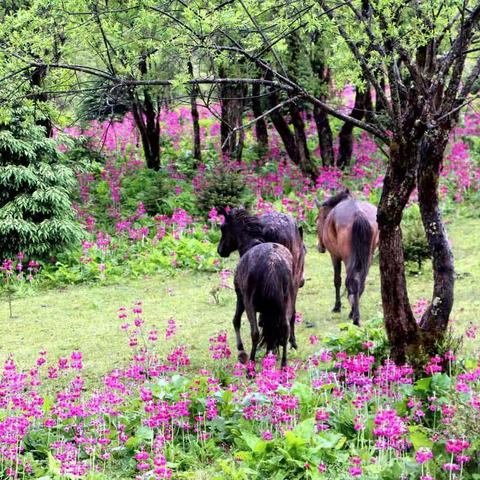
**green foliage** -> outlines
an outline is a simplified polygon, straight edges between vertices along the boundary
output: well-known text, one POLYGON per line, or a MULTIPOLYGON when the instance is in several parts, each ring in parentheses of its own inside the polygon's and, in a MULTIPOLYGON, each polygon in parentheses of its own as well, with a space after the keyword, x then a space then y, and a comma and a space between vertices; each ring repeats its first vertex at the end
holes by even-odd
POLYGON ((418 265, 418 270, 421 270, 423 261, 431 257, 430 249, 426 237, 423 225, 421 218, 420 209, 418 204, 413 204, 404 210, 402 228, 404 252, 405 261, 414 262, 418 265))
POLYGON ((181 208, 193 213, 196 206, 190 182, 176 181, 164 170, 157 172, 150 169, 143 169, 135 174, 125 178, 122 184, 122 206, 134 212, 139 202, 142 202, 147 213, 151 215, 162 214, 171 215, 175 208, 181 208))
POLYGON ((386 336, 382 318, 376 318, 366 323, 360 328, 350 323, 346 323, 340 324, 338 333, 328 333, 323 339, 323 345, 333 352, 346 352, 351 355, 355 355, 361 352, 367 352, 378 358, 382 358, 388 354, 389 350, 388 341, 386 336))
POLYGON ((20 250, 31 258, 43 258, 57 253, 79 241, 81 234, 80 228, 76 222, 70 199, 71 192, 75 185, 75 178, 71 169, 63 164, 55 142, 45 137, 43 129, 31 123, 26 117, 24 111, 17 110, 9 123, 0 126, 0 257, 14 257, 20 250))
POLYGON ((132 110, 132 100, 126 87, 114 87, 114 85, 103 79, 97 79, 92 82, 92 87, 83 95, 79 106, 78 111, 82 119, 89 120, 99 120, 101 121, 114 118, 120 119, 132 110))
POLYGON ((205 175, 205 184, 197 198, 197 203, 199 211, 206 214, 213 208, 225 207, 227 206, 234 207, 243 206, 247 207, 251 202, 252 193, 248 191, 245 181, 245 177, 240 171, 223 168, 213 170, 205 175))

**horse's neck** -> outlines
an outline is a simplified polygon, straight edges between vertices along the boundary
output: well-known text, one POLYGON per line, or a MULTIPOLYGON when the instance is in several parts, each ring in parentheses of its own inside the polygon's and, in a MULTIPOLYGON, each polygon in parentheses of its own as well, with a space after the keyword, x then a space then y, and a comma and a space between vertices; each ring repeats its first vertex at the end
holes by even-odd
POLYGON ((249 250, 255 246, 264 242, 260 241, 262 240, 251 238, 247 238, 242 241, 240 246, 239 249, 240 257, 241 257, 249 250))

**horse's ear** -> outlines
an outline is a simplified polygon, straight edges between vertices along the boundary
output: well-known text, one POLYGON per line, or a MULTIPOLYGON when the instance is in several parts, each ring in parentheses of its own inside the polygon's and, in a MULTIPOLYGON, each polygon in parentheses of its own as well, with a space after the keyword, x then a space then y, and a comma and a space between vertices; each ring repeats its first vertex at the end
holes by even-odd
POLYGON ((316 208, 320 208, 322 205, 320 201, 319 202, 318 198, 315 197, 314 201, 316 206, 318 207, 316 208))
POLYGON ((350 195, 351 193, 350 188, 346 187, 345 186, 344 193, 350 195))
POLYGON ((300 226, 298 228, 300 236, 300 237, 303 241, 304 236, 303 232, 303 228, 304 227, 300 226))
POLYGON ((219 207, 217 211, 218 214, 224 216, 225 218, 228 214, 228 213, 224 207, 219 207))

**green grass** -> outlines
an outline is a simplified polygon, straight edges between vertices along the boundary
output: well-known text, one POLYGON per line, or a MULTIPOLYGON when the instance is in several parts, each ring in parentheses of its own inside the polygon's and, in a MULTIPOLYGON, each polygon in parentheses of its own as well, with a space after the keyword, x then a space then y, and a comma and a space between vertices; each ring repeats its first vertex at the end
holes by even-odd
MULTIPOLYGON (((111 286, 86 285, 39 292, 14 301, 14 319, 8 319, 8 307, 5 301, 0 302, 0 318, 2 335, 0 339, 0 362, 12 353, 22 368, 31 366, 40 350, 45 349, 52 358, 70 354, 72 350, 79 349, 84 353, 85 375, 92 380, 127 361, 130 353, 125 334, 120 330, 116 312, 120 306, 130 307, 136 299, 144 301, 144 317, 148 324, 163 332, 170 317, 175 318, 178 328, 177 337, 169 342, 161 340, 159 344, 162 351, 167 352, 177 343, 188 345, 193 367, 211 366, 208 348, 208 338, 224 328, 228 331, 232 350, 234 350, 234 338, 231 320, 234 311, 235 297, 233 290, 222 290, 220 304, 216 305, 210 292, 219 282, 218 274, 180 272, 173 276, 156 276, 139 280, 126 278, 123 283, 111 286), (166 292, 169 287, 174 292, 170 295, 166 292)), ((319 336, 338 329, 340 322, 348 322, 347 298, 343 296, 344 310, 339 314, 330 313, 334 302, 333 273, 328 254, 319 255, 315 247, 315 237, 309 234, 306 239, 308 248, 306 263, 306 284, 299 294, 297 309, 303 313, 303 323, 297 327, 299 351, 290 353, 290 358, 304 357, 313 350, 307 338, 314 334, 319 336)), ((461 217, 449 221, 448 229, 456 259, 456 269, 459 276, 455 290, 455 304, 452 316, 459 330, 470 322, 477 323, 480 310, 480 299, 477 293, 480 282, 480 255, 478 251, 480 220, 461 217)), ((365 292, 361 302, 361 315, 364 320, 381 316, 381 306, 378 263, 376 259, 369 274, 365 292)), ((423 274, 408 277, 410 297, 413 304, 420 297, 431 298, 431 276, 426 263, 423 274)), ((244 339, 248 343, 249 332, 245 316, 242 327, 244 339)), ((233 269, 238 258, 236 253, 228 262, 228 268, 233 269)))

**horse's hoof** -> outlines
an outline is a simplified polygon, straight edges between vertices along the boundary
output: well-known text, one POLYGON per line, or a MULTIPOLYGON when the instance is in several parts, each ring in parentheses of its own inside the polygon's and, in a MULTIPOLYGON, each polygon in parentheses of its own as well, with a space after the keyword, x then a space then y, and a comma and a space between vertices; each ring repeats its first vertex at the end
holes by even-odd
POLYGON ((353 324, 358 327, 360 327, 360 321, 357 319, 353 321, 353 324))
POLYGON ((295 339, 291 339, 290 342, 290 344, 291 348, 297 350, 298 346, 297 347, 297 343, 295 339))
POLYGON ((247 364, 248 360, 248 356, 247 352, 242 350, 238 354, 238 359, 241 364, 247 364))
POLYGON ((337 306, 336 304, 332 310, 333 313, 337 313, 341 312, 341 306, 337 306))
POLYGON ((349 319, 353 319, 353 312, 350 312, 349 315, 348 319, 349 317, 349 319))

